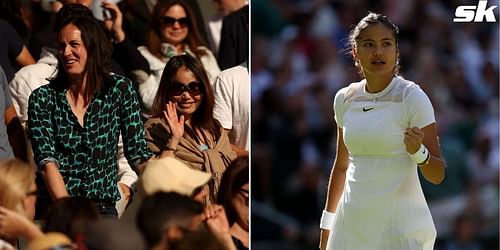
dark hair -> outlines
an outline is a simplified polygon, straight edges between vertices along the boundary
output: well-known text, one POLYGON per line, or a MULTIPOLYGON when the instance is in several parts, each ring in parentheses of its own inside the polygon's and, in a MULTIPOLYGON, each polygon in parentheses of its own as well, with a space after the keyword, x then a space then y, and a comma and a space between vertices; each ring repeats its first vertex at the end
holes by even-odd
POLYGON ((184 227, 188 226, 194 216, 203 214, 203 204, 193 200, 189 197, 172 192, 158 192, 150 196, 145 197, 140 206, 137 214, 136 221, 138 227, 144 237, 149 248, 151 248, 159 243, 161 240, 165 230, 171 226, 177 226, 184 227))
MULTIPOLYGON (((74 25, 80 29, 83 43, 87 51, 86 74, 87 74, 86 85, 83 91, 83 95, 85 103, 88 103, 93 95, 102 92, 111 87, 113 83, 111 79, 111 67, 110 67, 112 51, 112 45, 101 26, 95 18, 89 18, 84 16, 76 15, 72 17, 59 18, 60 21, 55 28, 58 35, 63 28, 70 24, 74 25)), ((54 79, 49 80, 57 89, 64 89, 75 86, 69 86, 68 76, 65 70, 63 70, 63 66, 61 58, 59 56, 58 68, 58 72, 54 79)))
POLYGON ((44 216, 46 222, 42 227, 43 232, 60 232, 75 240, 77 235, 85 230, 86 225, 90 222, 96 221, 101 217, 94 203, 90 199, 83 197, 67 197, 55 201, 44 216))
POLYGON ((72 19, 79 17, 86 17, 91 19, 95 19, 94 18, 93 14, 89 8, 81 4, 75 3, 70 3, 72 4, 67 4, 62 7, 57 13, 55 18, 54 27, 53 27, 55 32, 59 31, 60 30, 72 19))
POLYGON ((222 205, 225 209, 229 225, 235 224, 237 217, 237 213, 234 208, 232 204, 232 200, 234 196, 238 194, 242 186, 249 182, 249 157, 240 157, 235 159, 225 171, 222 177, 221 181, 220 188, 217 195, 217 203, 222 205))
POLYGON ((198 48, 205 45, 201 36, 195 20, 193 12, 187 4, 182 0, 158 0, 154 8, 151 16, 151 20, 149 26, 149 30, 146 43, 149 50, 152 54, 160 58, 162 57, 161 50, 162 39, 161 30, 161 19, 166 11, 175 5, 180 5, 184 10, 189 20, 188 27, 188 33, 185 42, 188 46, 191 51, 199 58, 207 53, 203 50, 198 48))
MULTIPOLYGON (((216 120, 213 117, 213 111, 215 104, 215 99, 211 85, 206 72, 201 62, 196 58, 186 53, 181 55, 172 57, 168 62, 164 68, 157 93, 153 103, 152 112, 153 117, 162 115, 165 105, 170 99, 172 97, 171 90, 173 80, 180 68, 185 67, 195 75, 197 80, 201 82, 203 87, 203 96, 201 104, 191 117, 191 129, 201 128, 206 130, 217 139, 220 135, 220 127, 216 120)), ((194 134, 192 138, 197 138, 194 134)), ((185 131, 189 133, 189 129, 185 131)))
MULTIPOLYGON (((348 47, 348 51, 352 53, 356 46, 356 42, 359 38, 361 32, 371 25, 380 23, 386 27, 391 30, 396 43, 396 49, 398 46, 398 38, 399 28, 393 23, 389 20, 387 16, 380 14, 369 12, 366 16, 361 19, 354 28, 350 31, 349 36, 348 47)), ((398 74, 400 69, 399 62, 398 58, 397 60, 394 71, 395 74, 398 74)), ((355 63, 359 70, 361 75, 363 74, 357 62, 355 63)))

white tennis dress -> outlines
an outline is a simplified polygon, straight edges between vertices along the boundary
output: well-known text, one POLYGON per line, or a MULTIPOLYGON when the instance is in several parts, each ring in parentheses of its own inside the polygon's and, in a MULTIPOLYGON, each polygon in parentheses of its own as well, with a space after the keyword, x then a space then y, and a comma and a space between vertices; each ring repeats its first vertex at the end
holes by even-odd
POLYGON ((376 93, 368 93, 365 89, 366 80, 354 83, 342 89, 336 94, 334 102, 335 119, 343 131, 344 142, 349 152, 349 164, 344 191, 337 207, 336 220, 329 236, 327 249, 342 250, 374 249, 379 250, 433 249, 436 233, 435 227, 418 179, 417 168, 407 153, 403 142, 404 130, 410 127, 422 128, 435 122, 434 113, 430 100, 417 84, 399 77, 394 77, 391 82, 383 91, 376 93))

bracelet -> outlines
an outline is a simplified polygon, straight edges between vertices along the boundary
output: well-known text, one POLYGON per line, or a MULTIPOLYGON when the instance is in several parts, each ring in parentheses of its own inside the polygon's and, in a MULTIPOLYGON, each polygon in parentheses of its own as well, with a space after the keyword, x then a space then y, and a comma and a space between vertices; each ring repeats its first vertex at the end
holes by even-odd
POLYGON ((336 213, 332 212, 334 213, 324 210, 323 210, 320 223, 320 229, 329 230, 331 230, 335 221, 336 213))
POLYGON ((430 159, 430 154, 427 148, 422 144, 421 144, 419 149, 413 154, 409 154, 409 155, 413 162, 419 166, 427 165, 430 159))

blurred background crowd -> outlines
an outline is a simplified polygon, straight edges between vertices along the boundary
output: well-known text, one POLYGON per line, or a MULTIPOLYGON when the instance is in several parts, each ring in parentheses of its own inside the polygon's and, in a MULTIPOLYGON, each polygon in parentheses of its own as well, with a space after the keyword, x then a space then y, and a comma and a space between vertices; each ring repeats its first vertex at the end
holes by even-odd
MULTIPOLYGON (((317 249, 319 236, 319 219, 325 203, 328 178, 335 156, 336 126, 333 116, 333 97, 339 89, 361 79, 347 48, 348 34, 358 20, 370 11, 387 15, 399 28, 400 71, 402 76, 419 84, 431 99, 435 112, 442 152, 447 165, 445 181, 437 187, 420 178, 438 233, 435 249, 499 249, 499 72, 499 23, 452 23, 457 5, 476 5, 478 1, 400 0, 371 1, 367 0, 316 0, 312 1, 294 0, 251 0, 251 37, 252 139, 252 248, 257 249, 317 249)), ((499 1, 488 1, 488 6, 499 6, 499 1)), ((498 21, 498 8, 494 9, 498 21)))

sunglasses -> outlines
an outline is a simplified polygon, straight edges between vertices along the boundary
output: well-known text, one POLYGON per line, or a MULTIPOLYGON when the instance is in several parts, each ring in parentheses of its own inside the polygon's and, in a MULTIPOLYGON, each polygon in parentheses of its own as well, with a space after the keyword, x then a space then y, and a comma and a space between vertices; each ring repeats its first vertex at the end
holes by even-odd
POLYGON ((165 25, 170 27, 175 25, 176 22, 178 22, 181 27, 186 27, 188 26, 190 22, 188 18, 186 17, 181 18, 177 19, 172 17, 167 16, 163 16, 160 20, 161 24, 165 25))
POLYGON ((198 96, 202 94, 202 84, 199 82, 194 81, 186 85, 183 84, 178 82, 174 82, 171 88, 171 93, 175 96, 181 96, 186 90, 190 95, 194 96, 198 96))

